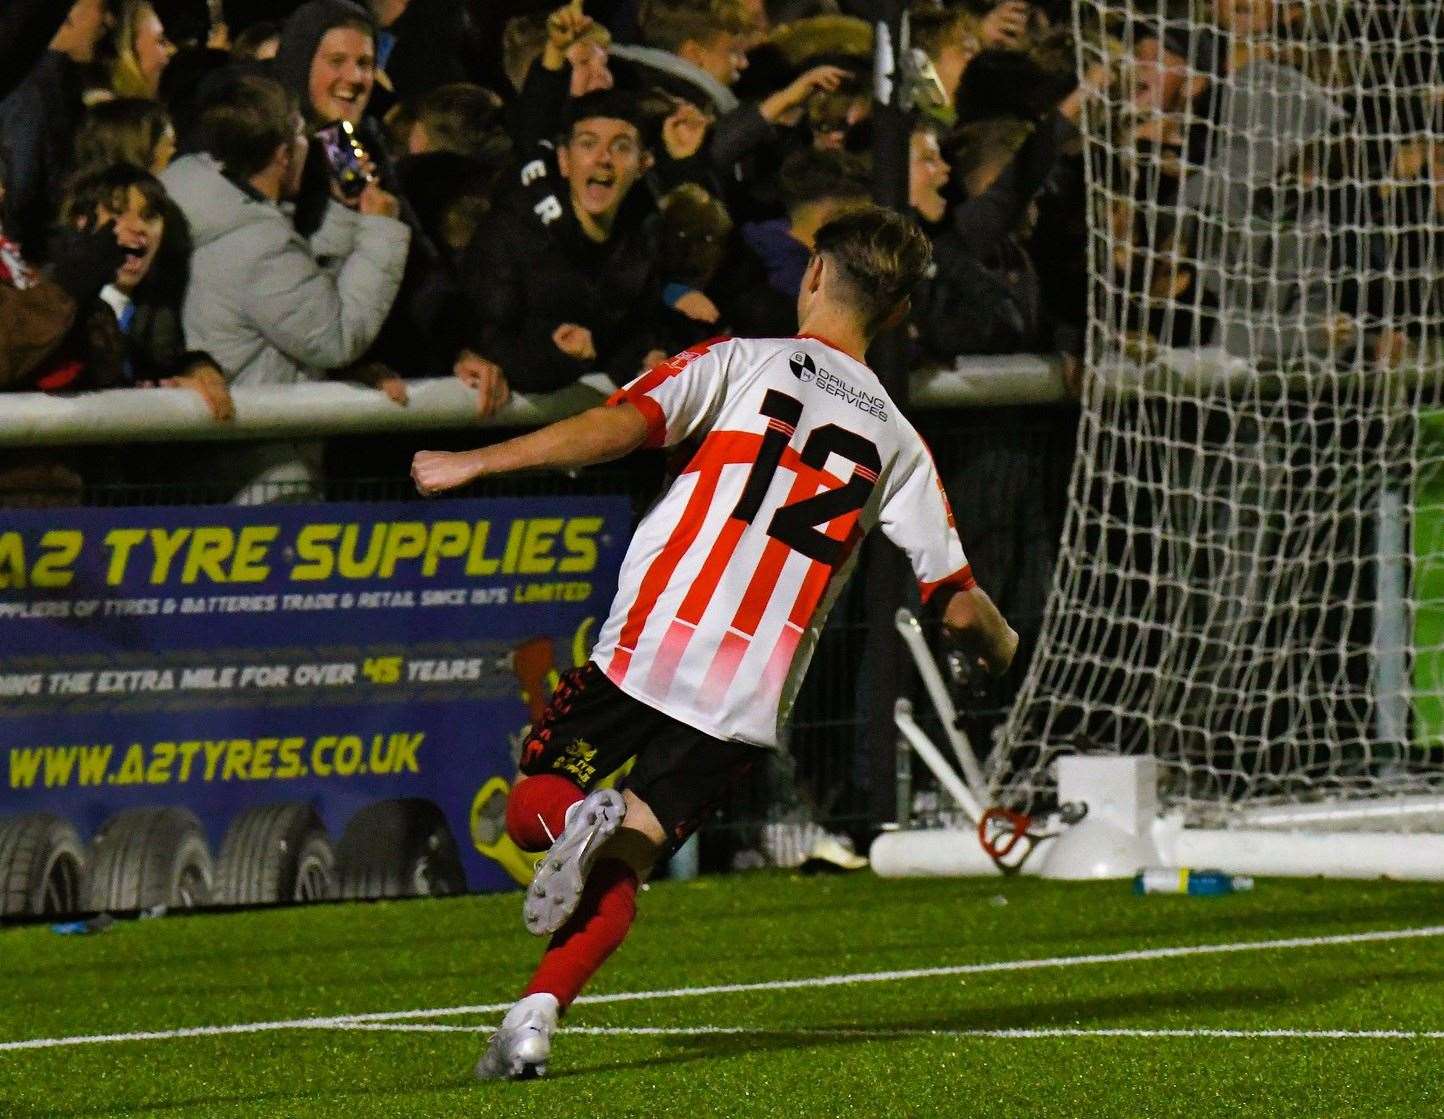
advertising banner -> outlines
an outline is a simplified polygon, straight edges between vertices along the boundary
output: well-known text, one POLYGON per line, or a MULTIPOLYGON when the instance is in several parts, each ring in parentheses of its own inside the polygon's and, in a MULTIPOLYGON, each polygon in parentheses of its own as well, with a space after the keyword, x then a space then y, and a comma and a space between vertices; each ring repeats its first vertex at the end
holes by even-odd
POLYGON ((500 814, 522 733, 549 694, 558 672, 583 662, 611 600, 630 529, 630 507, 624 498, 542 498, 243 507, 88 508, 5 511, 0 533, 0 817, 43 810, 67 818, 85 839, 121 809, 181 805, 198 815, 216 852, 237 815, 257 805, 304 802, 315 806, 334 842, 365 806, 400 798, 435 804, 450 826, 470 890, 499 889, 518 876, 498 853, 500 814))

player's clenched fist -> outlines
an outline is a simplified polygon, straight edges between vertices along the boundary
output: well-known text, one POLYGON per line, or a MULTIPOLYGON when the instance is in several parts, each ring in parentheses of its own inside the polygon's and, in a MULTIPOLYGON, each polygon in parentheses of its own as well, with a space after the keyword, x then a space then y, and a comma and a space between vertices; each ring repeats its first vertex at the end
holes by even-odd
POLYGON ((414 455, 411 474, 419 492, 424 495, 432 495, 462 486, 473 480, 480 473, 474 457, 470 452, 452 452, 420 451, 414 455))

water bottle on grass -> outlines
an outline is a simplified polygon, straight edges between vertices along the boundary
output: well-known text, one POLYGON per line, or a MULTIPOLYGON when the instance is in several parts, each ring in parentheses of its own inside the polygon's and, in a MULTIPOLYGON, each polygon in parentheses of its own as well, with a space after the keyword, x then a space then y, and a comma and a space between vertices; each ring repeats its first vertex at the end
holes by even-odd
POLYGON ((1253 889, 1254 882, 1251 877, 1227 874, 1217 869, 1194 870, 1187 868, 1167 868, 1155 867, 1142 869, 1133 879, 1133 892, 1138 895, 1158 893, 1169 894, 1185 894, 1193 896, 1219 896, 1253 889))

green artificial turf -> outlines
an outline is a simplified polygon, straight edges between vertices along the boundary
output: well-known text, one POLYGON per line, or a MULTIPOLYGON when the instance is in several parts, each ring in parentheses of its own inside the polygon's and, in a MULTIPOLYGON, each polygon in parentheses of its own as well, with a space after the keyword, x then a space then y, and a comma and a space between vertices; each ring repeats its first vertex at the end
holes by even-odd
MULTIPOLYGON (((478 1085, 468 1075, 485 1036, 476 1033, 293 1029, 0 1052, 0 1115, 513 1116, 1120 1116, 1420 1116, 1444 1112, 1444 1040, 1432 1038, 978 1036, 977 1030, 1081 1029, 1431 1031, 1444 1029, 1444 936, 1225 953, 578 1004, 569 1026, 685 1030, 722 1026, 742 1033, 560 1034, 547 1081, 478 1085)), ((1444 924, 1444 886, 1263 880, 1254 892, 1217 899, 1132 896, 1127 883, 1052 884, 1035 880, 883 881, 866 872, 839 879, 757 873, 654 886, 641 899, 633 934, 588 991, 599 995, 1281 939, 1444 924)), ((0 931, 0 1042, 509 1002, 526 978, 540 945, 520 928, 518 894, 439 901, 345 905, 118 923, 103 935, 61 937, 40 926, 0 931)), ((452 1027, 496 1023, 499 1012, 408 1020, 452 1027)))

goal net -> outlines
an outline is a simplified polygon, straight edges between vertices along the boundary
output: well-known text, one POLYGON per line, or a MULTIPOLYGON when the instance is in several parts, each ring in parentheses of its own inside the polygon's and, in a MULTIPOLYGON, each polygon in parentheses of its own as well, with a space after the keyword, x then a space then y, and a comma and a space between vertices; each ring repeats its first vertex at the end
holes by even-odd
POLYGON ((1444 599, 1444 418, 1438 388, 1444 217, 1444 0, 1203 0, 1081 0, 1076 7, 1082 68, 1111 63, 1084 117, 1092 276, 1087 371, 1068 521, 1044 629, 1032 667, 985 769, 993 802, 1041 812, 1055 795, 1051 763, 1062 753, 1149 754, 1160 761, 1162 801, 1194 825, 1444 827, 1444 599))

